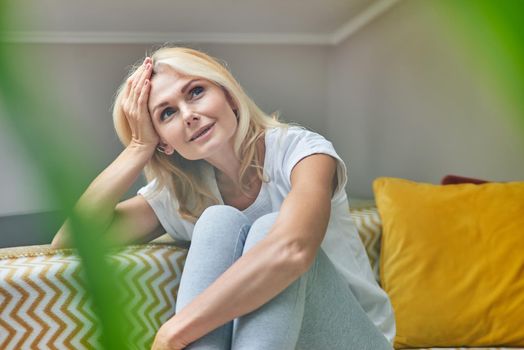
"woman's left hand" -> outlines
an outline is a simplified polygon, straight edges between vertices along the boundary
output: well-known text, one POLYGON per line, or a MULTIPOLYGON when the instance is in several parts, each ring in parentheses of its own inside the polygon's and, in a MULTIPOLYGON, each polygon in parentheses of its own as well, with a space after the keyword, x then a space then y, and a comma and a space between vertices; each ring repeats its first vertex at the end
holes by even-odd
POLYGON ((187 345, 173 334, 173 327, 170 327, 169 321, 162 325, 156 334, 151 350, 175 350, 184 349, 187 345))

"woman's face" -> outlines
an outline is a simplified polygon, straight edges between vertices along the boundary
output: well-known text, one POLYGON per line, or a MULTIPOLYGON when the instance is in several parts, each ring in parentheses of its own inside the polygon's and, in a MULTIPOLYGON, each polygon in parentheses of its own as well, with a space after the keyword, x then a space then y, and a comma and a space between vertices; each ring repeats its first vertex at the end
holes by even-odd
POLYGON ((151 87, 148 105, 149 111, 155 128, 165 146, 166 154, 175 151, 188 160, 204 159, 210 159, 219 152, 231 147, 237 126, 237 122, 232 103, 222 88, 205 79, 186 76, 180 74, 168 66, 161 66, 151 80, 151 87))

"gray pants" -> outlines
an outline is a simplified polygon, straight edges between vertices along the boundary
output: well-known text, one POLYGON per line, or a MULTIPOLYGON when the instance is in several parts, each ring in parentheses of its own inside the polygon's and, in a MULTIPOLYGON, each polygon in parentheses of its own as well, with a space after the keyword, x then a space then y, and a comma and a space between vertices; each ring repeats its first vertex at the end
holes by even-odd
MULTIPOLYGON (((319 249, 315 260, 310 269, 275 297, 259 308, 219 327, 189 345, 186 349, 283 350, 293 349, 372 350, 393 349, 388 341, 369 319, 341 276, 322 249, 319 249)), ((266 235, 275 221, 278 213, 273 213, 260 217, 252 225, 242 212, 230 206, 216 205, 206 209, 195 225, 193 236, 185 264, 177 297, 176 312, 181 310, 210 285, 240 257, 266 235)))

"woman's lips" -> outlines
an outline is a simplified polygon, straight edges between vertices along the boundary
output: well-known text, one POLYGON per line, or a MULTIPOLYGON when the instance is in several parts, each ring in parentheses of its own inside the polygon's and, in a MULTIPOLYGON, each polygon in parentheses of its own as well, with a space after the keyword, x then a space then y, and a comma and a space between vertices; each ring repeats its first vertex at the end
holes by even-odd
POLYGON ((195 138, 191 140, 191 142, 199 140, 202 140, 203 138, 207 138, 205 137, 210 134, 213 129, 215 125, 215 123, 214 123, 201 134, 195 138))

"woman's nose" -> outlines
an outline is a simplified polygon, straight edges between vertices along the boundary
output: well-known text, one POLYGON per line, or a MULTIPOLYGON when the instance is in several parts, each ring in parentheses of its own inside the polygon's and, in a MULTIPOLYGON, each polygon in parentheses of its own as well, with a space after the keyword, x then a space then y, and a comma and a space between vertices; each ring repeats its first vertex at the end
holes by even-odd
POLYGON ((191 123, 199 119, 198 115, 194 113, 191 109, 186 107, 187 108, 181 108, 182 117, 184 121, 185 124, 189 126, 191 125, 191 123))

